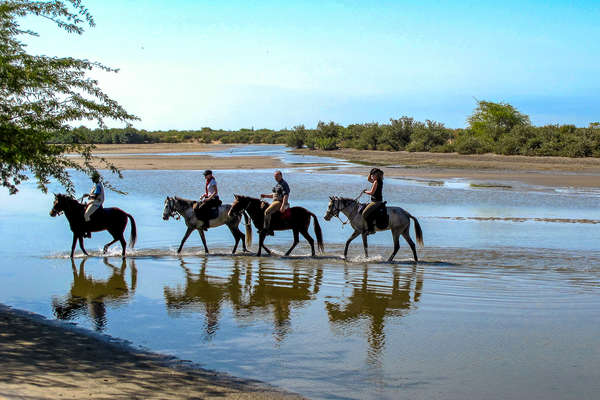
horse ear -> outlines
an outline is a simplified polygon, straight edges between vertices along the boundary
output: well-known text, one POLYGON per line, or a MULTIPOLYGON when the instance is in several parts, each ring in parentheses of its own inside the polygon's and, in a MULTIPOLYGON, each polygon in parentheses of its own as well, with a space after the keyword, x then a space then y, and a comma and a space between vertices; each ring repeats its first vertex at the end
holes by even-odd
POLYGON ((239 199, 239 195, 238 194, 234 194, 234 197, 237 201, 239 199))

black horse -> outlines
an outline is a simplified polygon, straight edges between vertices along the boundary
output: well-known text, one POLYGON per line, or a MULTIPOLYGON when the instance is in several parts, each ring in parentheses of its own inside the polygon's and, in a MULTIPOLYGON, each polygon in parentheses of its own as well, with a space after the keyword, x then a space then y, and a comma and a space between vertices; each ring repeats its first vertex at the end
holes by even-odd
MULTIPOLYGON (((316 215, 302 207, 292 207, 285 211, 285 215, 278 211, 273 214, 270 227, 273 231, 286 230, 293 230, 294 240, 292 245, 285 255, 288 256, 298 243, 300 233, 307 240, 311 247, 311 251, 313 258, 315 255, 314 241, 308 232, 311 216, 314 221, 314 229, 317 240, 318 247, 321 253, 324 251, 322 232, 316 215)), ((264 219, 264 212, 270 204, 259 199, 240 195, 234 195, 235 199, 230 209, 229 213, 238 213, 245 210, 252 220, 255 226, 259 231, 259 244, 257 256, 260 256, 263 248, 268 254, 272 254, 270 250, 264 246, 264 241, 266 234, 263 229, 264 219)))
POLYGON ((50 216, 54 217, 64 212, 69 222, 70 228, 73 233, 73 239, 70 257, 72 258, 77 240, 84 254, 88 255, 83 244, 83 237, 86 232, 94 232, 106 230, 113 236, 114 240, 106 244, 103 249, 105 254, 109 246, 120 240, 122 248, 122 256, 125 257, 126 242, 123 235, 126 226, 128 217, 131 222, 130 248, 134 247, 137 237, 136 225, 132 216, 118 208, 99 208, 93 213, 90 221, 86 223, 84 217, 85 205, 68 195, 64 194, 55 194, 55 198, 53 207, 50 212, 50 216))

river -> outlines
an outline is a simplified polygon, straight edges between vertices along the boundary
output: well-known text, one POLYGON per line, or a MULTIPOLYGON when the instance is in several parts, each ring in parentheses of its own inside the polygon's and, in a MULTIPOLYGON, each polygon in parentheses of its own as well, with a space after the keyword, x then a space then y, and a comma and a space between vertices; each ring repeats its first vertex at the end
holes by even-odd
MULTIPOLYGON (((175 253, 185 229, 182 221, 162 221, 163 201, 168 194, 196 199, 203 189, 202 171, 126 171, 118 185, 128 196, 107 192, 106 206, 118 206, 136 217, 139 243, 122 262, 118 243, 105 258, 100 248, 111 239, 108 233, 96 233, 85 244, 92 257, 69 259, 71 236, 65 217, 50 218, 53 196, 42 194, 27 182, 16 197, 0 191, 0 302, 104 333, 152 351, 169 354, 207 368, 260 380, 313 398, 334 399, 433 399, 496 398, 591 399, 600 397, 600 269, 598 191, 563 188, 479 187, 462 180, 431 182, 405 179, 385 179, 385 196, 389 204, 402 206, 420 220, 426 246, 418 250, 420 262, 416 265, 404 240, 393 264, 384 263, 392 248, 389 231, 370 236, 370 258, 364 258, 360 237, 351 245, 348 262, 341 259, 343 244, 352 231, 337 220, 323 221, 330 194, 354 197, 367 186, 366 178, 344 172, 345 163, 323 159, 338 171, 301 166, 314 160, 298 159, 279 146, 247 147, 235 150, 241 154, 277 156, 290 165, 283 172, 292 189, 292 204, 305 207, 318 215, 325 239, 325 253, 313 259, 304 240, 289 257, 281 257, 293 239, 290 231, 266 239, 278 255, 258 258, 251 254, 228 255, 234 242, 226 226, 207 231, 210 255, 204 255, 198 234, 192 234, 180 256, 175 253)), ((234 193, 257 196, 273 187, 272 170, 224 170, 215 171, 222 199, 231 202, 234 193)), ((80 194, 89 190, 89 179, 75 174, 74 179, 80 194)))

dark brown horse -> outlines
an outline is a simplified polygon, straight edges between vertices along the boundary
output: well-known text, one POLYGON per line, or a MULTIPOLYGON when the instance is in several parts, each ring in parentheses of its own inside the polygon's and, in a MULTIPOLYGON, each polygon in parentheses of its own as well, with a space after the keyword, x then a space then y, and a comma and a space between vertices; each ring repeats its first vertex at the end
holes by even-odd
POLYGON ((53 207, 50 212, 50 216, 54 217, 64 212, 65 215, 69 222, 70 228, 73 233, 73 239, 70 257, 73 258, 76 242, 79 241, 79 245, 84 254, 88 255, 83 244, 83 240, 85 232, 94 232, 106 230, 112 235, 114 240, 106 244, 103 249, 104 254, 109 249, 107 248, 119 240, 122 247, 122 256, 125 257, 126 242, 123 235, 126 226, 128 217, 131 222, 131 226, 130 247, 133 248, 137 238, 136 225, 132 216, 118 208, 101 208, 95 211, 90 221, 86 223, 84 217, 85 205, 68 195, 64 194, 55 194, 55 198, 53 207))
MULTIPOLYGON (((285 255, 288 256, 298 243, 300 233, 307 240, 311 247, 311 251, 313 258, 315 255, 314 241, 308 232, 311 216, 314 221, 314 229, 317 240, 318 247, 320 252, 324 252, 322 232, 316 215, 302 207, 292 207, 285 211, 285 215, 278 211, 272 215, 271 224, 271 229, 275 231, 284 230, 293 230, 294 240, 292 245, 285 255)), ((268 254, 272 254, 270 250, 264 246, 264 241, 266 234, 263 229, 264 219, 264 212, 270 204, 259 199, 240 195, 235 195, 235 199, 231 206, 230 213, 238 213, 244 210, 248 213, 254 224, 259 231, 259 244, 257 256, 261 256, 261 249, 264 249, 268 254)))

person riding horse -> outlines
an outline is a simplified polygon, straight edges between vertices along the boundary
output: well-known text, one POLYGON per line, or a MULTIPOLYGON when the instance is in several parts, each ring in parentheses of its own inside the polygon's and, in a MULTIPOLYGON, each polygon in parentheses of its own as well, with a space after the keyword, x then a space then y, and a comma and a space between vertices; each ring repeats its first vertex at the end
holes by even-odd
POLYGON ((203 222, 202 229, 206 232, 209 228, 210 212, 211 208, 219 207, 222 203, 218 195, 218 191, 216 179, 214 177, 211 170, 204 170, 205 184, 205 192, 201 197, 199 202, 193 207, 197 218, 203 222))
POLYGON ((371 201, 363 210, 362 214, 365 224, 367 227, 367 234, 371 234, 375 233, 375 227, 374 229, 376 211, 377 211, 384 205, 382 192, 383 188, 383 170, 374 167, 370 172, 367 180, 373 184, 370 190, 364 190, 363 192, 371 196, 371 201))
POLYGON ((274 174, 274 178, 277 183, 273 188, 271 194, 261 194, 260 198, 271 198, 274 200, 264 213, 264 231, 271 236, 274 234, 270 227, 271 218, 273 213, 279 211, 283 214, 289 206, 289 199, 290 189, 288 184, 282 177, 282 172, 278 169, 274 174))
MULTIPOLYGON (((87 197, 89 199, 84 213, 84 218, 86 222, 90 222, 91 218, 95 211, 102 207, 104 200, 104 189, 102 184, 100 180, 100 174, 95 171, 92 174, 91 179, 94 184, 91 189, 89 193, 82 196, 82 199, 87 197)), ((84 234, 85 237, 90 238, 91 234, 89 231, 84 234)))

